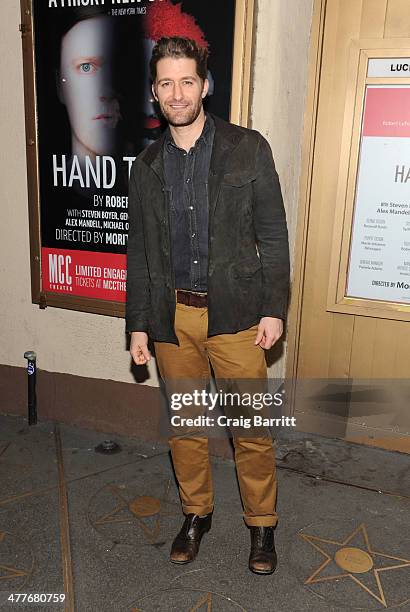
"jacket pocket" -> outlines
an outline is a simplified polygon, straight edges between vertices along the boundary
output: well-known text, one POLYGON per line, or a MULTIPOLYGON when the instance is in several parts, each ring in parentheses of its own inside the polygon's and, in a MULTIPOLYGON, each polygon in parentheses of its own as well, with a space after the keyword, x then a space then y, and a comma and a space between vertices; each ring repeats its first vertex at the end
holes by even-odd
POLYGON ((234 264, 233 269, 233 278, 250 278, 254 276, 257 271, 261 269, 262 265, 259 258, 251 261, 248 261, 234 264))
POLYGON ((223 184, 235 187, 242 187, 250 183, 256 179, 255 173, 250 173, 239 172, 235 173, 228 173, 223 176, 222 180, 222 184, 223 184))

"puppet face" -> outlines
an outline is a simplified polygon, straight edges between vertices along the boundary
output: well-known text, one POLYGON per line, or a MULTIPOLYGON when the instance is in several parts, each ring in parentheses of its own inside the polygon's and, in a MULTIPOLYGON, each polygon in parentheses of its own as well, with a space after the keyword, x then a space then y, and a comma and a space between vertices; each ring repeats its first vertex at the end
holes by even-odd
POLYGON ((113 63, 114 29, 113 22, 109 17, 99 16, 76 23, 62 38, 60 72, 60 98, 66 106, 71 126, 73 154, 84 155, 109 155, 115 152, 117 124, 121 118, 118 100, 113 88, 113 63))
POLYGON ((172 126, 184 126, 192 124, 199 115, 202 109, 202 100, 206 95, 208 91, 208 80, 202 81, 197 73, 195 60, 190 58, 171 58, 167 57, 160 60, 157 65, 157 77, 153 87, 153 93, 159 104, 163 115, 172 126))

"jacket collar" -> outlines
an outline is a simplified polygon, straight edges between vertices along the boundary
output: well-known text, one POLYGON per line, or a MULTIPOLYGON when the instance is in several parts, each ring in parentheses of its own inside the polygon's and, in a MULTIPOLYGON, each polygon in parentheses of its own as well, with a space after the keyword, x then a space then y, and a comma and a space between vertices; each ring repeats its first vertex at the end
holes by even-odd
MULTIPOLYGON (((227 153, 233 149, 243 137, 243 134, 238 130, 237 126, 233 125, 222 119, 210 113, 208 114, 213 118, 215 125, 215 134, 210 169, 211 173, 218 174, 222 161, 226 159, 227 153)), ((166 138, 166 130, 157 140, 148 147, 142 159, 147 165, 152 167, 163 179, 162 160, 162 151, 166 138)))

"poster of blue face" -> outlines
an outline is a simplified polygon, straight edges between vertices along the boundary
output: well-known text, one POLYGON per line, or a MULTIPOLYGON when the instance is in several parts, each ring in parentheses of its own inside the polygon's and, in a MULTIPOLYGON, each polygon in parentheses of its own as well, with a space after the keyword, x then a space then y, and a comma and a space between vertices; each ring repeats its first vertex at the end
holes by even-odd
POLYGON ((132 164, 139 152, 159 137, 165 125, 152 94, 149 65, 152 49, 161 37, 180 36, 192 39, 209 50, 209 92, 204 105, 207 110, 227 120, 230 113, 236 0, 198 2, 194 0, 31 0, 34 31, 35 94, 37 125, 42 292, 117 302, 125 302, 128 180, 132 164))

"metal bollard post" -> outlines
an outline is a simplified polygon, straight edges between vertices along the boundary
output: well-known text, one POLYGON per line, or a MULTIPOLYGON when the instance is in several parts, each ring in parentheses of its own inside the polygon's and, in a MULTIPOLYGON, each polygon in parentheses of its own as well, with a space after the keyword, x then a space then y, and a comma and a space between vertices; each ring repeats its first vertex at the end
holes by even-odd
POLYGON ((37 416, 36 393, 36 353, 33 351, 25 351, 24 356, 28 361, 27 365, 28 383, 28 424, 33 425, 37 423, 37 416))

